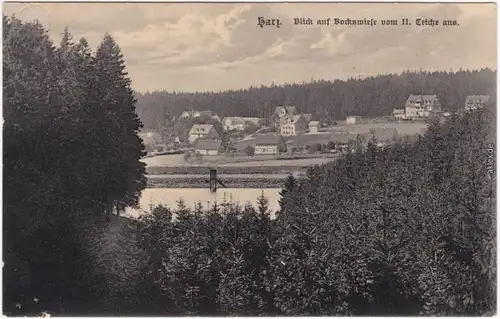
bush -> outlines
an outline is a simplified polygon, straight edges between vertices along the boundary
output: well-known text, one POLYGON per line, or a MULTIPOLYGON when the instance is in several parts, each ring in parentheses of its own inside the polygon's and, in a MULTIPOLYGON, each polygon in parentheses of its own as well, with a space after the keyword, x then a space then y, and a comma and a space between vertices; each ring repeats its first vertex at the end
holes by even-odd
POLYGON ((254 155, 255 153, 255 148, 250 145, 249 145, 245 148, 244 152, 245 150, 245 152, 249 157, 254 155))

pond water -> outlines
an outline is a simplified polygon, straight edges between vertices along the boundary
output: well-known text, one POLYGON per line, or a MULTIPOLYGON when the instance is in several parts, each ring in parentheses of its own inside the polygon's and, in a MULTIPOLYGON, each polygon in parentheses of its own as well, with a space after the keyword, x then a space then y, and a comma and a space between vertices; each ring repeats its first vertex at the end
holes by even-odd
POLYGON ((164 166, 174 166, 186 164, 184 160, 184 154, 174 154, 170 155, 163 155, 145 158, 141 159, 141 161, 145 163, 147 167, 164 166))
POLYGON ((202 204, 204 208, 211 207, 214 202, 220 203, 224 202, 237 203, 242 206, 249 203, 257 207, 257 199, 263 192, 265 197, 268 199, 272 217, 275 211, 279 210, 279 202, 280 197, 279 193, 281 189, 277 188, 266 188, 262 189, 252 188, 229 188, 219 189, 213 194, 208 188, 147 188, 142 193, 139 204, 140 208, 136 209, 128 208, 123 215, 129 217, 137 217, 144 213, 144 211, 149 211, 151 206, 155 206, 161 204, 173 209, 177 208, 177 202, 182 198, 188 208, 194 208, 198 202, 202 204))

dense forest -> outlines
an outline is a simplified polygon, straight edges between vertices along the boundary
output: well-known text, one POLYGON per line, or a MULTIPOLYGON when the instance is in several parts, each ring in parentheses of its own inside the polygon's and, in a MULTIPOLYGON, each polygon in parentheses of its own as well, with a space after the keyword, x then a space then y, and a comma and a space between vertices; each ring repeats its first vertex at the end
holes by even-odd
POLYGON ((190 210, 181 201, 178 208, 155 207, 147 214, 123 228, 121 257, 115 268, 117 278, 122 275, 118 285, 123 287, 121 298, 114 303, 121 314, 243 316, 269 315, 292 316, 306 315, 315 316, 331 315, 364 316, 413 315, 456 316, 493 315, 496 310, 496 262, 495 173, 492 167, 495 149, 494 115, 489 111, 478 111, 461 117, 454 116, 444 123, 433 122, 424 136, 413 142, 401 141, 381 149, 370 143, 366 151, 346 155, 337 161, 310 169, 305 179, 296 180, 291 176, 284 182, 280 208, 275 219, 271 219, 266 199, 262 196, 255 207, 226 203, 190 210))
MULTIPOLYGON (((272 220, 265 197, 261 197, 255 207, 224 203, 189 210, 181 200, 177 208, 155 207, 137 220, 114 216, 111 208, 135 205, 145 184, 144 167, 139 160, 145 148, 136 134, 142 126, 135 112, 135 99, 125 69, 124 58, 113 38, 106 34, 94 53, 83 38, 75 43, 67 30, 56 48, 41 25, 4 16, 3 79, 4 104, 3 259, 3 313, 9 316, 34 316, 46 312, 54 316, 87 315, 359 315, 493 315, 496 311, 495 125, 496 110, 492 107, 431 123, 425 135, 414 141, 400 141, 382 148, 369 143, 367 149, 345 155, 335 162, 311 168, 306 177, 296 180, 291 176, 282 183, 281 208, 272 220)), ((495 82, 482 79, 469 89, 461 88, 459 92, 482 93, 495 82)), ((465 74, 479 78, 492 76, 493 71, 453 73, 450 78, 465 74)), ((457 99, 449 108, 459 109, 463 103, 457 99)))
POLYGON ((17 19, 3 16, 3 169, 4 175, 3 190, 3 310, 7 315, 17 311, 23 315, 36 309, 54 312, 71 312, 86 313, 88 306, 103 296, 109 277, 98 257, 104 250, 101 239, 113 207, 122 207, 136 204, 141 190, 145 187, 144 166, 138 159, 144 155, 144 147, 137 133, 142 127, 135 111, 135 98, 125 71, 125 65, 119 48, 109 35, 105 36, 96 51, 92 52, 85 39, 74 42, 69 32, 64 32, 60 45, 56 48, 41 25, 37 23, 25 23, 17 19))
POLYGON ((393 108, 402 108, 409 94, 437 94, 445 111, 454 111, 464 108, 466 95, 490 95, 496 102, 496 71, 488 69, 480 70, 462 70, 455 72, 413 72, 407 71, 400 74, 390 74, 360 79, 356 79, 328 81, 324 80, 300 84, 291 84, 255 87, 243 90, 219 92, 180 93, 163 91, 159 92, 136 93, 137 101, 137 111, 145 129, 150 130, 162 131, 164 127, 172 125, 170 121, 186 110, 212 110, 222 118, 228 116, 239 116, 270 117, 277 105, 294 105, 301 113, 312 113, 314 118, 323 120, 328 123, 343 119, 349 115, 357 115, 367 117, 376 117, 392 114, 393 108))

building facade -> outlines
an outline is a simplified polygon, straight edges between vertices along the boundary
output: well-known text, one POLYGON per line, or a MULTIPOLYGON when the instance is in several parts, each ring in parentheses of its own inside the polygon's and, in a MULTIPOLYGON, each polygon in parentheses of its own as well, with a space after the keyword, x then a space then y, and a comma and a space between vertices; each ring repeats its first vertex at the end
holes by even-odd
POLYGON ((393 115, 394 119, 398 121, 403 120, 406 118, 405 109, 394 109, 393 111, 393 115))
POLYGON ((360 123, 361 119, 361 117, 359 116, 347 116, 346 119, 346 124, 355 124, 360 123))
POLYGON ((491 96, 485 95, 469 95, 471 96, 467 96, 465 103, 465 111, 468 112, 474 110, 483 108, 488 104, 490 97, 491 96))
POLYGON ((213 155, 217 155, 219 154, 219 150, 221 146, 221 141, 217 140, 198 140, 195 147, 195 153, 197 153, 201 155, 209 155, 207 156, 213 155))
POLYGON ((409 108, 413 111, 415 109, 418 117, 423 118, 428 117, 434 114, 434 113, 441 112, 441 104, 439 100, 436 95, 415 95, 411 94, 408 98, 405 104, 405 109, 408 110, 409 108))
POLYGON ((241 131, 243 130, 251 123, 259 127, 259 123, 260 119, 255 117, 225 117, 222 122, 224 131, 228 131, 237 130, 241 131))
POLYGON ((435 116, 439 116, 443 115, 441 108, 441 104, 439 100, 436 95, 415 95, 411 94, 408 98, 405 104, 405 109, 393 109, 393 116, 395 120, 415 120, 435 116))
POLYGON ((254 148, 255 150, 255 154, 266 155, 276 155, 285 150, 285 145, 284 141, 281 136, 277 135, 263 135, 256 139, 254 148))
POLYGON ((219 135, 215 129, 213 125, 207 124, 194 124, 189 132, 189 141, 190 143, 194 143, 197 139, 219 139, 219 135))
POLYGON ((310 121, 308 125, 309 129, 309 133, 313 134, 318 133, 319 121, 310 121))
POLYGON ((301 133, 305 133, 307 129, 308 128, 307 123, 303 117, 299 115, 293 115, 295 116, 287 117, 281 120, 280 123, 280 134, 283 136, 292 136, 297 135, 301 133))
POLYGON ((255 147, 255 154, 266 155, 266 154, 271 155, 275 155, 279 153, 278 146, 279 145, 265 144, 257 144, 255 147))

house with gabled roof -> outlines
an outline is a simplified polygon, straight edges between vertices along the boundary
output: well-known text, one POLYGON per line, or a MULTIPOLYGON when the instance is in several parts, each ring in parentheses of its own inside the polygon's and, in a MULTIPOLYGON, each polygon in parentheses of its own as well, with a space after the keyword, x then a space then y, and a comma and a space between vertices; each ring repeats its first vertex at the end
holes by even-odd
POLYGON ((285 143, 283 139, 280 135, 263 135, 256 139, 255 146, 255 154, 269 154, 276 155, 285 149, 285 143))
POLYGON ((195 153, 197 153, 203 155, 217 155, 219 154, 219 150, 221 146, 222 141, 218 140, 210 140, 198 139, 196 142, 195 149, 195 153))
POLYGON ((405 109, 394 109, 392 114, 393 114, 394 119, 398 121, 400 120, 404 120, 406 118, 406 114, 405 109))
POLYGON ((189 142, 192 143, 196 141, 198 139, 210 139, 214 140, 220 138, 214 126, 210 124, 194 124, 189 132, 189 142))
POLYGON ((307 121, 300 115, 291 115, 293 116, 288 116, 281 119, 280 122, 280 134, 283 136, 290 136, 297 135, 301 133, 305 133, 308 129, 307 125, 308 125, 307 121))
POLYGON ((240 130, 240 131, 245 129, 249 123, 251 123, 258 126, 259 125, 259 121, 260 119, 256 117, 225 117, 222 122, 224 130, 227 131, 240 130))
POLYGON ((250 138, 237 141, 233 144, 236 151, 240 153, 244 153, 246 148, 249 146, 253 147, 255 150, 255 154, 277 154, 285 150, 286 146, 283 138, 279 135, 274 133, 268 134, 259 134, 255 135, 250 138), (278 146, 276 151, 275 146, 278 146))
POLYGON ((319 123, 319 121, 310 121, 308 124, 309 133, 311 134, 315 134, 318 133, 319 123))
POLYGON ((470 95, 466 97, 465 104, 465 111, 467 112, 478 109, 484 108, 489 102, 490 96, 488 95, 470 95))
POLYGON ((439 100, 436 95, 417 95, 411 94, 408 98, 405 104, 405 108, 415 109, 418 117, 428 117, 432 115, 437 112, 441 112, 441 104, 439 100))

